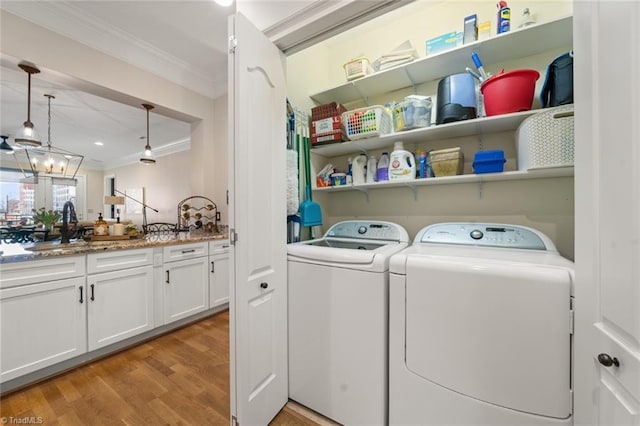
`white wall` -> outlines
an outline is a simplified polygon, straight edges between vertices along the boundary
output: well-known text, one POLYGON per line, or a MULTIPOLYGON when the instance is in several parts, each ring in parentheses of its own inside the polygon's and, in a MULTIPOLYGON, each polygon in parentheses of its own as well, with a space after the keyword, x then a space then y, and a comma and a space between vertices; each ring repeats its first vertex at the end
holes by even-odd
MULTIPOLYGON (((536 180, 418 187, 416 195, 408 188, 379 189, 370 192, 368 202, 365 194, 358 192, 314 193, 314 200, 322 205, 324 217, 324 229, 341 220, 356 218, 368 218, 393 221, 403 225, 412 237, 423 227, 436 222, 453 221, 485 221, 518 224, 535 228, 545 232, 556 244, 561 254, 573 260, 574 255, 574 201, 573 177, 536 180)), ((454 0, 436 1, 418 0, 413 3, 287 58, 288 95, 294 106, 308 111, 314 104, 309 95, 344 84, 346 80, 342 65, 352 58, 364 55, 373 60, 407 40, 411 41, 421 57, 426 55, 425 41, 446 32, 462 30, 464 16, 477 13, 479 22, 490 20, 495 35, 496 17, 495 2, 462 1, 454 0)), ((474 154, 482 142, 483 149, 504 149, 508 160, 505 170, 516 170, 515 131, 497 134, 445 140, 405 146, 410 152, 418 148, 425 150, 461 146, 465 155, 465 173, 470 173, 474 154)), ((571 0, 537 1, 509 0, 512 16, 512 29, 518 26, 523 7, 529 7, 540 22, 572 14, 571 0)), ((560 49, 522 59, 498 64, 484 64, 487 70, 496 74, 500 69, 533 68, 538 70, 542 76, 537 83, 536 96, 543 82, 548 63, 566 49, 560 49)), ((313 154, 314 169, 320 170, 328 161, 344 170, 347 164, 347 156, 326 158, 313 154)), ((414 92, 411 87, 370 100, 369 105, 381 104, 402 98, 414 92)), ((416 87, 417 94, 434 95, 437 89, 437 80, 416 87)), ((351 109, 365 104, 361 101, 346 106, 351 109)), ((469 63, 461 64, 461 72, 473 63, 469 59, 469 63)), ((379 158, 382 150, 369 152, 379 158)), ((533 107, 538 109, 540 105, 536 98, 533 107)))

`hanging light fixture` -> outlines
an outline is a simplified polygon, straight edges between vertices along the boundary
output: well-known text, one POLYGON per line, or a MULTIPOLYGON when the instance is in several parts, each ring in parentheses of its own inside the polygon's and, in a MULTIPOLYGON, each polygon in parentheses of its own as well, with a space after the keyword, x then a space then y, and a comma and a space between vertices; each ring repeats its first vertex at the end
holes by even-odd
POLYGON ((149 135, 149 114, 150 110, 154 108, 154 106, 149 104, 141 104, 146 109, 147 117, 147 130, 146 143, 145 150, 143 155, 140 159, 140 162, 147 165, 151 165, 156 163, 156 161, 153 157, 151 150, 149 135))
POLYGON ((7 142, 8 136, 0 136, 1 137, 3 141, 0 145, 0 150, 4 153, 9 154, 13 154, 14 150, 12 146, 7 142))
MULTIPOLYGON (((14 152, 19 164, 28 163, 33 176, 42 173, 56 177, 74 179, 85 156, 59 148, 53 146, 51 138, 51 100, 56 98, 52 95, 47 94, 43 95, 48 98, 48 131, 47 146, 40 148, 33 148, 14 152), (22 155, 26 156, 20 161, 22 155)), ((28 176, 26 172, 24 176, 28 176)))
POLYGON ((24 63, 17 65, 28 74, 28 91, 27 114, 27 120, 23 123, 23 127, 19 129, 14 139, 16 144, 26 148, 35 147, 39 147, 42 145, 39 136, 30 119, 30 109, 31 87, 31 75, 41 72, 40 70, 34 66, 24 63))

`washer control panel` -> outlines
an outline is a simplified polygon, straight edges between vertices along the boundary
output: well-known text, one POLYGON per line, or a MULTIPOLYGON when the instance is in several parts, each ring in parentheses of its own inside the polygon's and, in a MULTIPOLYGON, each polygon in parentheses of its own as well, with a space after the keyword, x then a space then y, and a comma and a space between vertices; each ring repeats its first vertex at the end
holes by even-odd
POLYGON ((417 235, 414 241, 416 243, 433 243, 467 245, 493 247, 556 251, 555 247, 548 237, 538 231, 525 227, 513 225, 472 223, 443 223, 429 226, 421 230, 417 235))
POLYGON ((399 242, 409 242, 409 238, 405 229, 399 225, 393 223, 381 221, 343 221, 334 225, 326 232, 325 237, 360 239, 379 240, 399 242))

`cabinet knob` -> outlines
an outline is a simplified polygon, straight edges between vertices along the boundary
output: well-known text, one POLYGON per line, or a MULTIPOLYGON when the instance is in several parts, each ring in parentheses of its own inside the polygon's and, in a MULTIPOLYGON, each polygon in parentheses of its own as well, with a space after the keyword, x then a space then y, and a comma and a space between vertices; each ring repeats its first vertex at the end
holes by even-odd
POLYGON ((268 283, 266 282, 262 282, 261 284, 260 282, 260 287, 263 289, 267 289, 268 287, 268 283))
POLYGON ((611 367, 613 364, 616 368, 617 367, 621 366, 619 360, 615 357, 612 358, 609 354, 604 353, 600 353, 597 357, 598 360, 600 364, 606 367, 611 367))

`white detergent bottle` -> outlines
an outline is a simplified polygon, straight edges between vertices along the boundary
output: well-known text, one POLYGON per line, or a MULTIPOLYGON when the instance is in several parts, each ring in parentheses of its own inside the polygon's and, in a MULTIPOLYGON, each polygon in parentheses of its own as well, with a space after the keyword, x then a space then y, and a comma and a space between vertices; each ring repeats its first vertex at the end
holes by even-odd
POLYGON ((390 156, 388 174, 389 180, 411 180, 415 179, 416 173, 415 158, 411 152, 404 150, 403 143, 399 141, 394 143, 394 149, 390 156))
POLYGON ((377 169, 377 161, 375 156, 371 155, 368 160, 367 164, 366 181, 368 183, 372 183, 376 181, 377 169))
POLYGON ((360 154, 353 159, 352 164, 352 179, 353 185, 360 185, 365 183, 365 171, 366 167, 367 159, 366 155, 360 154))

